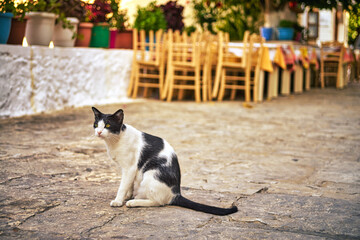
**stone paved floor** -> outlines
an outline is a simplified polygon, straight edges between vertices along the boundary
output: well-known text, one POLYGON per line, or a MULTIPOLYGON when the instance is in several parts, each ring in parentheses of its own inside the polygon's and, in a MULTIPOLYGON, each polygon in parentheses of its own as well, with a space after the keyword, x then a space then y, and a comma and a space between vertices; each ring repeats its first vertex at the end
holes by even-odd
POLYGON ((186 197, 201 202, 225 207, 235 203, 240 211, 230 216, 219 217, 176 207, 146 208, 110 208, 109 203, 115 196, 121 178, 118 167, 108 160, 103 142, 93 136, 91 108, 71 109, 42 115, 0 120, 0 239, 360 239, 360 85, 354 84, 344 90, 326 89, 315 89, 300 95, 285 97, 255 105, 251 108, 243 106, 241 102, 219 102, 197 104, 192 102, 175 102, 169 103, 150 100, 126 104, 96 106, 104 112, 113 112, 120 108, 125 110, 125 122, 143 131, 165 138, 177 150, 182 172, 182 192, 186 197))

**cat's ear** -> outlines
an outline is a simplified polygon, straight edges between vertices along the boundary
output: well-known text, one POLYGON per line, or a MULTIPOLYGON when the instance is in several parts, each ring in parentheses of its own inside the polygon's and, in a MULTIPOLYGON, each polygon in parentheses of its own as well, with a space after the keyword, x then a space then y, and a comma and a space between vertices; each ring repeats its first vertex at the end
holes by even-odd
POLYGON ((122 109, 120 109, 113 114, 113 115, 116 121, 120 124, 124 123, 123 122, 124 117, 124 113, 122 109))
POLYGON ((96 119, 100 119, 100 118, 102 114, 99 110, 94 107, 92 107, 92 109, 94 113, 96 119))

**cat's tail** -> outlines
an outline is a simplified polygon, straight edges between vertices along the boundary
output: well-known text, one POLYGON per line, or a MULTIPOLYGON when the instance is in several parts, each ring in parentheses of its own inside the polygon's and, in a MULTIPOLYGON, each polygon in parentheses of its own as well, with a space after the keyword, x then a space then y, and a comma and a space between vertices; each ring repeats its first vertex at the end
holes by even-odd
POLYGON ((230 208, 221 208, 207 205, 194 202, 186 198, 179 194, 180 195, 175 196, 175 197, 172 202, 171 205, 178 206, 198 211, 215 215, 219 215, 222 216, 231 214, 237 212, 238 210, 236 206, 234 206, 230 208))

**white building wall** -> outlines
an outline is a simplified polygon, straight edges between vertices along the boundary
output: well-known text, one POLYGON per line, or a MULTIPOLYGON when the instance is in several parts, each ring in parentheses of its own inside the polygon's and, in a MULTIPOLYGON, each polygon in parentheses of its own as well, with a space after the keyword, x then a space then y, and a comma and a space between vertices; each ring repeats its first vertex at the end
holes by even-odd
POLYGON ((65 107, 78 107, 82 106, 115 103, 128 101, 126 94, 131 72, 132 58, 133 54, 132 50, 117 50, 86 48, 62 48, 56 47, 52 49, 38 46, 26 47, 7 45, 0 45, 0 117, 11 117, 62 109, 65 107))

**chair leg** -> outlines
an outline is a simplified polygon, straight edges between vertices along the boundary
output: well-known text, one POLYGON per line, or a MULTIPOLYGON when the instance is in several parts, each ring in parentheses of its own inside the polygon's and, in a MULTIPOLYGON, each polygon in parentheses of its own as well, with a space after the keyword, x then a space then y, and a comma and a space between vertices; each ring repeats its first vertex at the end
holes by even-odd
POLYGON ((321 81, 321 88, 324 88, 325 84, 324 79, 324 62, 322 62, 321 65, 320 79, 321 81))
POLYGON ((133 91, 132 98, 136 98, 137 97, 139 81, 139 76, 140 66, 137 66, 135 74, 134 85, 133 91))
POLYGON ((222 69, 220 77, 220 88, 218 94, 218 101, 222 101, 224 96, 225 88, 226 74, 226 70, 224 69, 222 69))
POLYGON ((169 103, 172 99, 174 88, 173 90, 174 86, 174 71, 172 70, 170 74, 168 79, 169 83, 168 91, 167 96, 167 100, 169 103))
POLYGON ((195 98, 196 102, 201 102, 201 96, 200 79, 200 69, 195 69, 195 98))
POLYGON ((219 62, 216 69, 216 73, 214 85, 212 93, 212 97, 215 98, 218 94, 218 92, 219 88, 222 69, 222 67, 220 63, 219 62))
POLYGON ((131 71, 130 81, 128 86, 127 95, 128 96, 130 97, 132 93, 133 89, 134 82, 136 70, 137 66, 136 68, 136 64, 133 60, 133 63, 131 71))
POLYGON ((248 72, 250 73, 246 73, 245 82, 245 100, 246 102, 250 102, 251 100, 251 90, 250 77, 251 71, 248 72))
POLYGON ((163 93, 164 81, 164 67, 160 67, 159 72, 159 97, 162 101, 163 97, 163 93))

